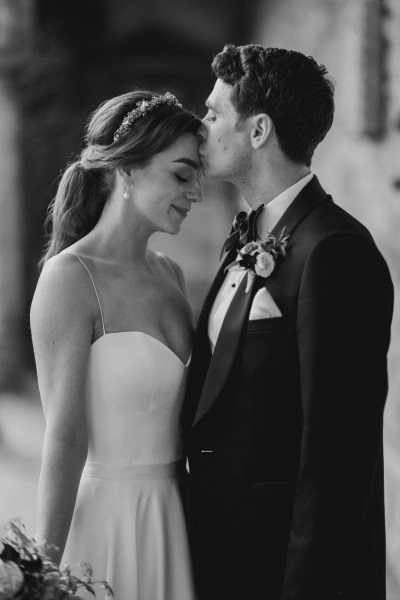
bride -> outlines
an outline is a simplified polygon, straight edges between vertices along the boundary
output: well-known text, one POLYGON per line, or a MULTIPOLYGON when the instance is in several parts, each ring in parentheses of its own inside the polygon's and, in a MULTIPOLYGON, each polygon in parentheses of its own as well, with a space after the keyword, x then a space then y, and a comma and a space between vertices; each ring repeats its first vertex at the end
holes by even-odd
POLYGON ((50 211, 52 232, 31 309, 31 327, 40 391, 46 422, 38 497, 37 538, 58 546, 51 558, 68 562, 71 566, 83 560, 91 562, 95 578, 108 579, 117 600, 194 600, 194 595, 187 536, 180 491, 183 469, 179 416, 192 339, 192 321, 181 270, 173 260, 148 248, 148 239, 157 231, 176 235, 194 203, 201 200, 197 130, 201 122, 183 108, 172 94, 156 95, 146 91, 134 91, 104 102, 92 116, 87 126, 86 145, 77 161, 66 168, 50 211))

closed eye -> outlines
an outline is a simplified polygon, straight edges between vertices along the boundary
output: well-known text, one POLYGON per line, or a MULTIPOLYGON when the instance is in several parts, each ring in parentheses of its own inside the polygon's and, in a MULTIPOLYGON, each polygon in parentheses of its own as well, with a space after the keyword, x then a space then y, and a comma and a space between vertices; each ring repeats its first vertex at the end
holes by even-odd
POLYGON ((216 120, 216 117, 211 115, 210 115, 209 111, 204 118, 205 121, 210 121, 212 122, 216 120))
POLYGON ((175 173, 175 175, 176 179, 180 182, 185 183, 189 181, 188 179, 181 176, 177 173, 175 173))

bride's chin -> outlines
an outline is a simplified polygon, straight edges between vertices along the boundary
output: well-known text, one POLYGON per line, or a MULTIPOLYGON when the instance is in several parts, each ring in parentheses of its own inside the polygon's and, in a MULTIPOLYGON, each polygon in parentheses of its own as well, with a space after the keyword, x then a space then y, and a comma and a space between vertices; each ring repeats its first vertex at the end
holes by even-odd
POLYGON ((180 232, 181 228, 181 224, 179 224, 174 227, 173 231, 170 232, 172 236, 173 235, 178 235, 180 232))
POLYGON ((158 230, 159 233, 164 233, 172 235, 178 235, 180 231, 181 227, 181 224, 174 223, 170 223, 169 226, 163 228, 158 230))

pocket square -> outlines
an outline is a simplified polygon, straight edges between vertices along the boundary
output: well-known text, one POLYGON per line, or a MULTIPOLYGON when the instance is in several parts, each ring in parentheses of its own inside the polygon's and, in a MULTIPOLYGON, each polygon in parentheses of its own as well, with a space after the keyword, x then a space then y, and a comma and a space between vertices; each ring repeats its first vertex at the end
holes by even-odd
POLYGON ((249 320, 257 320, 261 319, 278 317, 282 317, 282 314, 278 307, 274 301, 271 295, 266 288, 263 288, 257 292, 254 298, 250 312, 249 320))

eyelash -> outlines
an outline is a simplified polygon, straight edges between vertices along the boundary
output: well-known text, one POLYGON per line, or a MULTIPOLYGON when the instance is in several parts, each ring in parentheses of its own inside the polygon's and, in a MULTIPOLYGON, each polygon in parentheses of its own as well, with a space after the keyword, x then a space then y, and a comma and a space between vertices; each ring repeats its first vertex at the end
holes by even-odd
POLYGON ((182 183, 184 183, 188 182, 188 179, 185 178, 176 173, 175 172, 175 176, 178 181, 182 183))

